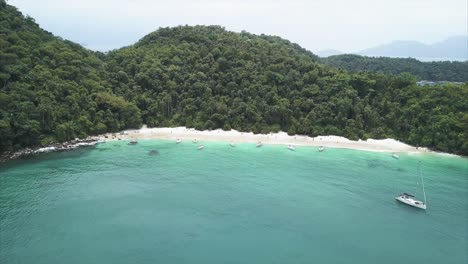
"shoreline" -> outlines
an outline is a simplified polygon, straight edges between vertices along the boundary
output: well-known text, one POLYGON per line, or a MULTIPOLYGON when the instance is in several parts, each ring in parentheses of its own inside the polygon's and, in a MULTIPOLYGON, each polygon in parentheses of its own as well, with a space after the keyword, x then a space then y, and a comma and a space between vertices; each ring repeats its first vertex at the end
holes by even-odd
POLYGON ((455 154, 433 151, 424 147, 415 147, 391 138, 377 140, 373 139, 355 141, 339 136, 322 136, 312 137, 301 135, 296 135, 290 136, 286 132, 282 132, 263 134, 255 134, 252 132, 242 132, 235 130, 225 131, 220 129, 199 131, 193 128, 179 127, 148 128, 144 126, 139 129, 134 129, 124 130, 120 132, 103 134, 96 136, 90 136, 85 139, 77 139, 61 143, 54 143, 49 145, 28 147, 15 151, 9 151, 0 153, 0 164, 10 160, 25 158, 43 153, 68 151, 85 146, 94 146, 100 143, 122 140, 172 140, 191 141, 197 139, 199 142, 210 141, 240 143, 256 143, 261 142, 265 145, 291 145, 295 147, 302 146, 349 149, 375 152, 396 153, 428 153, 457 157, 463 157, 455 154))
POLYGON ((140 129, 135 129, 127 130, 117 133, 108 133, 98 136, 99 140, 103 141, 126 140, 146 140, 157 139, 191 141, 195 139, 199 141, 221 141, 237 143, 254 143, 261 142, 265 144, 303 146, 308 146, 351 149, 358 150, 378 152, 403 153, 437 153, 425 148, 412 146, 393 139, 385 139, 377 140, 373 139, 353 141, 344 137, 329 135, 331 136, 322 136, 312 137, 301 135, 297 135, 291 136, 284 132, 264 134, 254 134, 251 132, 242 132, 235 130, 225 131, 220 129, 214 130, 196 130, 192 128, 180 127, 148 128, 144 126, 140 129))
POLYGON ((61 143, 54 143, 49 145, 28 147, 15 151, 8 151, 0 154, 0 164, 10 160, 14 160, 28 157, 44 153, 56 152, 67 151, 73 150, 80 147, 89 146, 94 146, 100 143, 103 143, 104 141, 99 140, 99 137, 89 137, 85 139, 77 139, 61 143))

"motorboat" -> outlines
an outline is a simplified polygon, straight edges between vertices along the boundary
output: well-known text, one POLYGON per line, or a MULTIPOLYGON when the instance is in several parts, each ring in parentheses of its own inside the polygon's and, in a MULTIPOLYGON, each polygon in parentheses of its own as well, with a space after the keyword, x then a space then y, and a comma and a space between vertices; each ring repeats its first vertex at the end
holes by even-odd
POLYGON ((130 145, 136 145, 138 142, 136 140, 132 140, 127 144, 130 145))
POLYGON ((399 159, 399 156, 395 153, 393 153, 392 156, 393 158, 398 159, 399 159))
POLYGON ((199 145, 198 148, 198 150, 202 150, 204 147, 204 145, 199 145))
POLYGON ((322 146, 320 146, 318 149, 319 152, 322 152, 326 149, 322 146))
POLYGON ((260 140, 258 143, 257 141, 256 147, 258 148, 263 146, 263 144, 260 140))
POLYGON ((294 151, 296 149, 293 145, 289 144, 287 148, 290 150, 294 151))
POLYGON ((182 142, 182 140, 180 139, 176 139, 176 143, 178 144, 182 142))
POLYGON ((194 143, 198 143, 198 141, 199 140, 195 139, 191 141, 194 143))
POLYGON ((230 144, 228 144, 232 147, 235 147, 235 143, 234 142, 230 142, 230 144))

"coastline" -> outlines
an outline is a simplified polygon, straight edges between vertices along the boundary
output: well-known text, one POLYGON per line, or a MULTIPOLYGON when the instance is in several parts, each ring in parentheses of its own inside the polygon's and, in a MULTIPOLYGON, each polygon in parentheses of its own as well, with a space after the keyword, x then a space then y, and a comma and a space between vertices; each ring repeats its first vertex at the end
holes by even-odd
POLYGON ((291 136, 284 132, 264 134, 254 134, 251 132, 240 132, 236 130, 224 131, 220 129, 199 131, 192 128, 181 127, 149 128, 144 126, 140 129, 125 130, 118 133, 108 133, 97 137, 102 141, 127 140, 144 140, 157 139, 191 141, 195 139, 201 142, 206 141, 223 141, 237 143, 254 143, 261 142, 265 144, 302 146, 308 146, 351 149, 358 150, 378 152, 407 153, 433 153, 428 149, 409 145, 393 139, 385 139, 377 140, 373 139, 353 141, 344 137, 329 135, 331 136, 322 136, 312 137, 301 135, 295 135, 291 136))
POLYGON ((334 135, 312 137, 301 135, 296 135, 290 136, 286 132, 282 132, 263 134, 255 134, 252 132, 242 132, 235 130, 225 131, 220 129, 199 131, 193 128, 177 127, 148 128, 145 126, 139 129, 134 129, 124 130, 120 132, 103 134, 96 136, 90 136, 85 139, 77 139, 61 143, 55 143, 43 146, 36 146, 25 148, 15 151, 9 151, 0 153, 0 164, 10 160, 24 158, 44 153, 52 152, 67 151, 86 146, 92 146, 110 141, 125 140, 178 140, 191 142, 196 139, 200 143, 207 141, 229 142, 236 143, 256 143, 260 142, 267 145, 291 145, 295 147, 303 146, 316 147, 350 149, 364 151, 394 153, 431 153, 459 157, 463 157, 455 154, 440 152, 436 152, 424 147, 417 147, 406 144, 397 140, 388 138, 379 140, 373 139, 355 141, 339 136, 332 136, 334 135))
POLYGON ((94 146, 99 143, 103 143, 105 141, 99 140, 99 137, 89 137, 85 139, 77 139, 61 143, 54 143, 49 145, 41 146, 36 146, 24 148, 16 151, 9 151, 0 153, 0 164, 9 160, 13 160, 27 157, 43 153, 55 152, 64 151, 69 151, 80 147, 89 146, 94 146))

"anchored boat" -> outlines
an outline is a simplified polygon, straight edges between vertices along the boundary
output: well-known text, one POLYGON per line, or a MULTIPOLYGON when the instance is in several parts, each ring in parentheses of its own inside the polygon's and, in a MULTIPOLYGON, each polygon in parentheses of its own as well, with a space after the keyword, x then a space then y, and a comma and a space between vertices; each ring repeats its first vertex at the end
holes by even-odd
POLYGON ((407 193, 402 193, 395 199, 405 204, 422 209, 426 210, 426 203, 418 200, 412 195, 407 193))
POLYGON ((398 201, 411 206, 425 210, 427 206, 426 201, 426 196, 425 192, 424 183, 420 169, 418 164, 418 168, 422 185, 423 194, 424 198, 424 202, 417 199, 416 198, 414 195, 406 193, 403 193, 396 197, 395 199, 398 201))

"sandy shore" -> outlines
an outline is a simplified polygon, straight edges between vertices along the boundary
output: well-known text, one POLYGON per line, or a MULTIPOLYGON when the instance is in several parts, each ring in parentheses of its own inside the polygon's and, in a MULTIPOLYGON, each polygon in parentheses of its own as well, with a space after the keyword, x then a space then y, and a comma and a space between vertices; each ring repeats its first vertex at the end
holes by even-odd
POLYGON ((371 139, 365 140, 353 141, 343 137, 335 136, 323 136, 311 137, 298 135, 294 136, 290 136, 284 132, 265 134, 256 134, 244 132, 240 132, 235 130, 227 131, 220 130, 202 131, 184 127, 164 128, 149 128, 145 127, 137 130, 126 130, 119 133, 110 133, 100 136, 100 139, 106 141, 118 140, 145 139, 161 139, 189 141, 196 139, 201 142, 206 141, 222 141, 238 143, 256 143, 260 141, 264 144, 277 144, 299 146, 321 146, 335 148, 341 148, 381 152, 400 152, 423 153, 431 152, 426 148, 418 148, 403 143, 393 139, 387 139, 377 140, 371 139))

